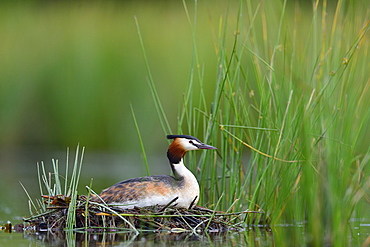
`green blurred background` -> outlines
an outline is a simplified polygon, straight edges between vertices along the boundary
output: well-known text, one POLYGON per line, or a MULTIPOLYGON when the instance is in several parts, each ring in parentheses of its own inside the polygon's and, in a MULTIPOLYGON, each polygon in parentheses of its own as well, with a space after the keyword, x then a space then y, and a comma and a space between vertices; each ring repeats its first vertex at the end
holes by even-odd
MULTIPOLYGON (((154 152, 158 152, 160 147, 154 150, 167 133, 162 133, 148 85, 148 77, 136 27, 134 17, 136 16, 140 26, 150 68, 163 106, 173 130, 177 129, 177 115, 192 72, 192 63, 193 45, 192 28, 196 28, 196 42, 199 58, 199 67, 203 70, 205 94, 210 106, 214 91, 217 75, 217 59, 220 23, 227 18, 227 32, 225 46, 232 50, 239 1, 198 1, 196 17, 194 16, 194 1, 185 1, 193 23, 189 25, 184 8, 183 1, 15 1, 11 3, 1 3, 0 16, 0 148, 38 147, 43 148, 62 148, 74 146, 79 143, 91 150, 130 152, 138 150, 139 144, 130 109, 130 102, 134 109, 144 142, 154 152)), ((301 12, 302 18, 310 19, 312 5, 311 1, 299 1, 302 10, 307 4, 307 13, 301 12)), ((334 12, 336 1, 328 1, 328 12, 334 12)), ((288 1, 288 10, 294 11, 295 1, 288 1)), ((258 20, 254 24, 256 30, 266 24, 258 20)), ((270 15, 269 20, 278 22, 279 16, 270 15)), ((248 73, 251 84, 258 79, 251 77, 255 73, 248 73)), ((306 30, 299 35, 305 35, 309 29, 308 25, 306 30)), ((261 52, 262 57, 270 48, 265 50, 261 52)), ((197 94, 197 83, 193 92, 197 94)), ((263 8, 270 8, 267 2, 263 8)), ((281 4, 274 4, 271 9, 281 4)), ((262 30, 260 35, 263 40, 262 30)))
MULTIPOLYGON (((134 18, 136 16, 140 25, 150 66, 162 103, 174 129, 176 129, 177 112, 188 83, 191 65, 192 43, 191 29, 187 21, 182 1, 126 3, 112 2, 79 3, 57 2, 12 5, 2 6, 0 13, 0 127, 1 131, 0 147, 43 146, 63 148, 80 143, 90 149, 101 150, 128 151, 138 150, 138 140, 129 105, 132 104, 145 142, 148 146, 158 143, 164 135, 161 130, 148 85, 147 75, 134 18)), ((216 76, 215 55, 211 33, 217 32, 214 27, 223 11, 222 4, 213 7, 200 4, 197 42, 211 97, 216 76), (215 20, 208 21, 212 16, 215 20)))

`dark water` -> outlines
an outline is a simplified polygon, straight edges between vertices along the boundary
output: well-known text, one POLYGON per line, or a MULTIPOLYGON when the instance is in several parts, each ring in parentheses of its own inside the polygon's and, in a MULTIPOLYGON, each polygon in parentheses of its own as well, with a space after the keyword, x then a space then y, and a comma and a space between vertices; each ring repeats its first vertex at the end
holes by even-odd
POLYGON ((253 228, 240 232, 234 232, 211 234, 178 233, 164 232, 159 233, 149 232, 139 234, 131 233, 101 233, 97 234, 91 233, 69 232, 65 233, 61 232, 32 234, 22 233, 0 233, 0 246, 129 246, 210 246, 272 246, 276 244, 271 229, 259 228, 253 228))
MULTIPOLYGON (((272 228, 260 227, 251 227, 239 232, 213 233, 206 234, 190 233, 152 232, 146 232, 138 234, 130 232, 104 233, 88 233, 71 231, 67 232, 19 233, 15 232, 10 233, 0 232, 0 246, 309 246, 310 238, 309 234, 305 233, 303 225, 279 225, 272 228)), ((353 235, 349 236, 348 243, 344 243, 343 246, 369 246, 363 243, 370 240, 370 224, 363 223, 359 228, 353 228, 353 235)))
MULTIPOLYGON (((147 232, 137 235, 133 233, 111 233, 51 232, 36 233, 16 232, 8 233, 4 230, 0 230, 0 246, 138 246, 308 246, 311 238, 309 234, 305 232, 304 224, 279 224, 270 228, 260 227, 249 227, 240 232, 200 234, 193 233, 147 232)), ((66 151, 38 150, 29 148, 25 150, 20 149, 0 150, 0 186, 1 190, 0 197, 0 226, 4 226, 9 220, 14 224, 22 223, 22 218, 30 215, 27 196, 20 184, 21 183, 25 186, 31 198, 40 198, 40 194, 37 174, 36 163, 43 160, 48 171, 52 171, 51 158, 59 159, 59 164, 65 164, 66 151)), ((98 153, 86 152, 80 182, 79 192, 84 193, 85 185, 89 185, 93 177, 93 188, 98 191, 114 183, 127 178, 145 175, 145 169, 144 165, 127 166, 127 164, 143 164, 140 154, 134 155, 125 155, 113 153, 98 153)), ((352 219, 351 234, 348 238, 348 246, 366 246, 366 240, 370 245, 370 219, 367 217, 363 219, 352 219)), ((169 174, 170 170, 164 154, 164 157, 149 157, 151 174, 169 174)), ((71 162, 73 156, 71 151, 71 162)))

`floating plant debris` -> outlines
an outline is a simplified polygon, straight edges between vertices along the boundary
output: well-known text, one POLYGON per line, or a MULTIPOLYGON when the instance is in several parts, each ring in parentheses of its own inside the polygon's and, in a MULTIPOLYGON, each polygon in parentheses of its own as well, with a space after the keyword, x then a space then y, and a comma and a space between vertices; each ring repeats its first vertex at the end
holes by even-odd
POLYGON ((75 207, 71 207, 71 197, 60 195, 55 196, 41 196, 45 199, 44 203, 48 204, 46 211, 24 219, 28 224, 27 229, 32 229, 35 231, 54 231, 66 229, 67 225, 69 210, 75 210, 74 229, 90 231, 162 231, 169 231, 178 233, 185 232, 222 232, 232 230, 243 230, 243 224, 247 215, 259 213, 255 211, 247 211, 236 213, 229 213, 219 212, 197 206, 192 209, 177 208, 169 206, 156 206, 128 209, 124 210, 94 202, 89 202, 85 196, 78 196, 75 207))

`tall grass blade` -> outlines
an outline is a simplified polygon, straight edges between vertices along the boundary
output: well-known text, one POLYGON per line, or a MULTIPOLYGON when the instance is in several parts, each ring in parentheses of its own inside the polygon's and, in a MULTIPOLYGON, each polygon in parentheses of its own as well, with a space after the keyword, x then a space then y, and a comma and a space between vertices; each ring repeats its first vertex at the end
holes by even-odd
POLYGON ((165 134, 172 133, 171 128, 168 121, 165 113, 158 95, 154 82, 147 57, 143 40, 140 29, 139 23, 137 18, 136 16, 134 17, 136 26, 141 47, 147 71, 148 77, 148 81, 150 89, 156 109, 161 125, 162 129, 163 130, 165 134))
POLYGON ((132 104, 130 104, 131 111, 135 126, 138 136, 142 152, 143 157, 146 170, 147 176, 150 176, 150 171, 148 162, 144 145, 144 143, 141 136, 140 131, 135 115, 134 110, 132 104))

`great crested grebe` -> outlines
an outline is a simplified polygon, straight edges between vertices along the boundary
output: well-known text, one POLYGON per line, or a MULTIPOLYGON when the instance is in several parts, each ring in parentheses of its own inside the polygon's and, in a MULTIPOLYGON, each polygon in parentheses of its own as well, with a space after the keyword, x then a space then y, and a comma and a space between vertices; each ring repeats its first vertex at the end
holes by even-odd
POLYGON ((183 158, 186 152, 191 150, 210 149, 217 149, 214 147, 203 143, 196 138, 188 135, 167 135, 167 138, 173 140, 168 149, 167 154, 173 174, 173 176, 165 175, 149 176, 129 179, 120 182, 102 191, 98 198, 93 196, 93 201, 101 201, 100 198, 106 203, 124 209, 136 207, 141 207, 159 205, 167 205, 172 202, 177 207, 190 208, 196 205, 199 199, 199 185, 194 175, 185 166, 183 162, 183 158))

